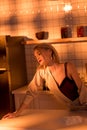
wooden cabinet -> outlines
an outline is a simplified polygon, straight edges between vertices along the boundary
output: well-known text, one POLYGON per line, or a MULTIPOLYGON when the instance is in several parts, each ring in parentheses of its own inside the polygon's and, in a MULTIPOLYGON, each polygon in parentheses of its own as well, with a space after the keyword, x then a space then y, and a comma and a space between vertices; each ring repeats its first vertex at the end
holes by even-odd
POLYGON ((25 53, 25 49, 23 44, 21 44, 21 42, 23 39, 23 37, 21 36, 13 36, 15 37, 7 36, 0 36, 0 67, 1 71, 3 68, 3 72, 0 71, 1 72, 0 75, 0 112, 6 112, 13 111, 15 109, 14 104, 14 98, 12 94, 12 92, 13 90, 21 87, 22 86, 26 85, 27 83, 27 77, 26 68, 25 53))

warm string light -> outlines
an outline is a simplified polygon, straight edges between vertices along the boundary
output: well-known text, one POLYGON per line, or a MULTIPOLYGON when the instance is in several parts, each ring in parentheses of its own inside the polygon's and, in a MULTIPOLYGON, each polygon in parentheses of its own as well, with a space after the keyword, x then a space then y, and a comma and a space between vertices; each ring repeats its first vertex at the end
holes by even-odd
POLYGON ((68 12, 72 10, 72 8, 71 4, 65 4, 64 9, 65 12, 68 12))
POLYGON ((44 8, 44 12, 48 11, 46 10, 48 9, 44 8))
POLYGON ((57 13, 59 11, 59 7, 57 5, 57 13))
POLYGON ((79 10, 79 5, 77 7, 79 10))
MULTIPOLYGON (((58 1, 55 9, 54 7, 53 9, 53 5, 51 3, 51 7, 50 5, 49 9, 43 7, 41 11, 40 9, 36 11, 33 11, 35 10, 29 11, 30 10, 26 9, 27 7, 25 4, 25 9, 23 5, 24 10, 20 10, 17 12, 14 11, 15 14, 19 12, 19 14, 22 14, 23 11, 23 15, 26 14, 33 14, 45 12, 51 12, 55 11, 56 8, 56 12, 60 11, 59 10, 59 6, 60 6, 64 4, 64 2, 60 3, 59 4, 58 6, 58 1)), ((72 10, 72 6, 71 3, 65 3, 65 7, 64 5, 63 10, 66 12, 68 12, 72 10)), ((87 10, 87 6, 85 5, 84 4, 83 8, 86 13, 87 10)), ((3 8, 0 9, 1 10, 3 11, 0 11, 4 13, 3 14, 7 13, 3 10, 3 8)), ((11 11, 9 11, 9 14, 13 14, 13 12, 11 11)), ((78 3, 77 8, 78 10, 80 7, 78 3)), ((7 8, 8 10, 8 7, 7 8)), ((74 7, 73 8, 74 10, 74 7)))
POLYGON ((87 7, 85 6, 84 5, 85 13, 87 11, 87 7))
MULTIPOLYGON (((51 5, 48 9, 46 8, 41 9, 43 10, 38 9, 37 11, 33 10, 32 11, 26 10, 20 10, 19 9, 19 14, 25 15, 23 14, 34 14, 38 13, 38 14, 43 12, 47 13, 48 12, 54 12, 56 9, 56 12, 59 12, 59 7, 57 4, 56 8, 53 8, 51 5)), ((69 4, 65 4, 65 7, 64 5, 63 9, 66 13, 71 11, 72 10, 72 6, 69 2, 69 4)), ((12 13, 17 14, 18 12, 17 11, 9 11, 9 15, 14 14, 12 13)), ((83 8, 86 13, 87 10, 87 6, 85 5, 84 4, 83 8)), ((3 12, 1 13, 5 15, 6 13, 6 11, 0 11, 3 12)), ((77 5, 77 9, 80 9, 80 7, 81 6, 77 5)), ((73 9, 74 9, 74 8, 73 7, 73 9)), ((1 9, 0 8, 0 10, 1 10, 1 9)))

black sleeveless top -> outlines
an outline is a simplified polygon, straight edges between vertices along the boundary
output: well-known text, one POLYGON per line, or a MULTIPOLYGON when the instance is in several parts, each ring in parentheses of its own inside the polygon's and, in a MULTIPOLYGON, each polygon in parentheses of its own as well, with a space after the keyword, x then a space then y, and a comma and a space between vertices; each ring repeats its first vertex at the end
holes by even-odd
POLYGON ((60 86, 59 85, 56 81, 58 87, 63 94, 71 100, 73 101, 77 98, 79 97, 78 90, 78 88, 74 80, 69 78, 67 75, 67 63, 63 64, 65 65, 65 77, 62 82, 60 86))

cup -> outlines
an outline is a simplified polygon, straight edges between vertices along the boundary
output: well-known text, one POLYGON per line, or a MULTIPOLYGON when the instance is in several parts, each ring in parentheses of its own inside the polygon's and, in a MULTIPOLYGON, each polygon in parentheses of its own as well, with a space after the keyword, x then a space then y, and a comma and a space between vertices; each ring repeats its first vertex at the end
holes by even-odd
POLYGON ((61 27, 61 38, 71 38, 72 36, 72 29, 69 27, 61 27))
POLYGON ((87 26, 77 26, 77 37, 83 37, 87 36, 87 26))

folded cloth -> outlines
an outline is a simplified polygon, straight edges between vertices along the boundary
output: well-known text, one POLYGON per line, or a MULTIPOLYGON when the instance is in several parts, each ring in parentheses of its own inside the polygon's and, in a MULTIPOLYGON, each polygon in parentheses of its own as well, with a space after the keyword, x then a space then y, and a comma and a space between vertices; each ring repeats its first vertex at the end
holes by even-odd
POLYGON ((76 115, 78 116, 66 116, 61 118, 59 122, 64 125, 67 126, 77 125, 83 123, 84 120, 83 117, 76 115))

